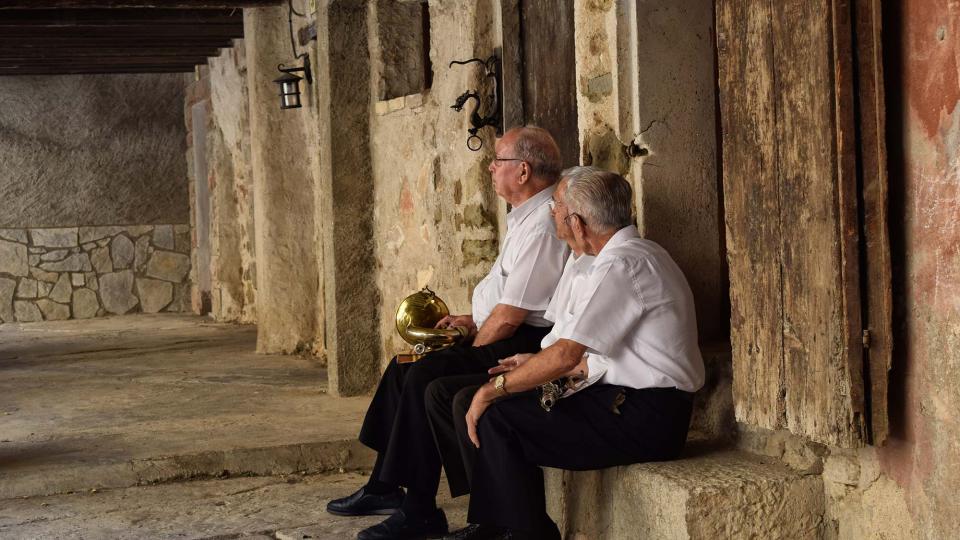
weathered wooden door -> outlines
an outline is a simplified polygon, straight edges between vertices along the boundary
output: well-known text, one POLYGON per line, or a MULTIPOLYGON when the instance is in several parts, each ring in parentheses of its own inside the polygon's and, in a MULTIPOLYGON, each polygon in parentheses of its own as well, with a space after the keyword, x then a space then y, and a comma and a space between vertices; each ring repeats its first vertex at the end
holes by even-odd
POLYGON ((883 148, 882 93, 879 83, 878 0, 864 0, 852 5, 846 0, 717 0, 717 30, 725 209, 731 293, 731 336, 734 352, 734 396, 737 418, 746 423, 772 429, 786 429, 824 443, 849 447, 881 442, 886 437, 886 375, 890 360, 889 264, 885 223, 885 180, 883 148))
POLYGON ((565 167, 579 163, 579 143, 577 121, 574 26, 574 0, 520 0, 523 61, 523 90, 524 114, 526 123, 540 126, 551 132, 557 140, 565 167))

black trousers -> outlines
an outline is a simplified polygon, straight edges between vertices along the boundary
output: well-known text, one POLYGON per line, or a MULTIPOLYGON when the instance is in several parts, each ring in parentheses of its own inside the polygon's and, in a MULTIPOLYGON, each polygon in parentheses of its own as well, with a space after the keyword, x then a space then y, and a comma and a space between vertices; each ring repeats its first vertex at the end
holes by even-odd
MULTIPOLYGON (((468 517, 470 523, 507 527, 546 537, 555 535, 555 526, 547 515, 541 466, 574 470, 590 470, 642 462, 670 460, 677 457, 683 449, 690 421, 693 394, 670 388, 631 389, 618 386, 597 384, 558 401, 549 413, 539 405, 539 391, 532 391, 503 398, 490 406, 480 419, 477 428, 481 448, 477 449, 468 440, 464 421, 456 425, 461 446, 460 458, 465 469, 471 470, 469 487, 471 492, 468 517)), ((468 407, 476 387, 468 387, 456 393, 450 407, 468 407)))
POLYGON ((512 337, 482 347, 456 346, 427 355, 415 363, 399 364, 393 359, 385 371, 366 414, 359 436, 361 442, 379 453, 376 474, 379 481, 408 488, 419 493, 436 494, 441 470, 441 461, 428 420, 424 396, 428 384, 439 377, 470 374, 486 376, 486 370, 497 364, 498 360, 514 354, 539 351, 541 339, 551 330, 522 324, 512 337))

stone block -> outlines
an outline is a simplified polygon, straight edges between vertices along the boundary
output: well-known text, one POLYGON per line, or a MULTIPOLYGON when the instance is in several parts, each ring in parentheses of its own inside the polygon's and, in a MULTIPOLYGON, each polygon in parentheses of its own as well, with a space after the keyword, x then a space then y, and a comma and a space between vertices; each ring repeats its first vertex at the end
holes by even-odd
POLYGON ((169 305, 173 299, 173 284, 165 281, 145 278, 140 278, 136 280, 137 290, 143 313, 155 313, 159 312, 169 305))
POLYGON ((462 241, 461 248, 464 265, 471 265, 495 261, 498 254, 498 243, 496 239, 478 240, 466 239, 462 241))
POLYGON ((145 237, 138 238, 135 245, 135 252, 134 269, 138 272, 142 272, 144 269, 153 250, 150 244, 149 238, 144 236, 145 237))
POLYGON ((42 315, 39 309, 35 303, 30 301, 14 301, 14 308, 16 320, 20 322, 34 322, 42 320, 42 315))
POLYGON ((18 284, 16 294, 17 298, 37 298, 39 289, 37 280, 29 278, 21 278, 18 284))
POLYGON ((48 299, 40 299, 36 303, 45 320, 65 320, 70 318, 70 309, 68 305, 58 303, 48 299))
POLYGON ((92 290, 97 291, 99 287, 98 284, 97 274, 93 272, 89 272, 84 274, 85 279, 86 283, 86 286, 92 290))
POLYGON ((39 255, 32 254, 28 256, 28 262, 29 266, 34 266, 38 265, 41 261, 40 259, 40 255, 39 255))
POLYGON ((71 255, 62 261, 50 262, 46 262, 39 264, 40 268, 47 271, 64 272, 91 271, 92 267, 88 253, 78 253, 71 255))
POLYGON ((155 247, 162 249, 171 250, 175 250, 175 244, 174 229, 172 225, 163 225, 155 227, 153 234, 153 243, 155 247))
POLYGON ((110 251, 112 263, 115 270, 129 268, 134 259, 134 243, 123 234, 115 236, 111 241, 110 246, 110 251))
POLYGON ((99 247, 94 249, 90 252, 90 256, 93 268, 97 273, 102 274, 108 273, 113 271, 113 264, 108 247, 99 247))
POLYGON ((125 228, 121 226, 101 226, 97 227, 79 227, 79 241, 81 244, 85 244, 97 241, 101 239, 112 237, 125 231, 125 228))
POLYGON ((10 274, 16 276, 24 276, 28 275, 28 261, 27 246, 19 243, 0 240, 0 273, 10 274))
POLYGON ((14 280, 0 277, 0 322, 12 322, 15 320, 13 306, 13 302, 16 286, 16 281, 14 280))
POLYGON ((592 101, 598 101, 603 97, 610 95, 613 89, 613 78, 611 73, 605 73, 605 74, 589 79, 587 82, 585 90, 585 95, 592 101))
POLYGON ((27 251, 31 254, 42 254, 46 252, 46 248, 40 247, 29 247, 27 251))
POLYGON ((42 270, 38 268, 30 268, 30 275, 35 279, 46 282, 51 283, 55 283, 59 278, 59 273, 55 272, 49 272, 42 270))
POLYGON ((73 291, 72 304, 73 317, 79 319, 95 317, 100 307, 96 293, 92 290, 85 288, 80 288, 73 291))
POLYGON ((59 249, 46 252, 40 256, 40 261, 59 261, 65 258, 70 254, 70 250, 66 249, 59 249))
POLYGON ((85 285, 85 278, 84 274, 80 273, 72 273, 71 276, 71 282, 73 286, 78 287, 85 285))
POLYGON ((60 277, 56 284, 49 293, 48 297, 55 302, 65 304, 70 302, 72 292, 72 288, 70 274, 64 272, 60 277))
POLYGON ((88 243, 82 244, 82 246, 81 246, 83 250, 88 252, 98 246, 95 242, 90 242, 88 243))
POLYGON ((147 276, 156 278, 175 283, 180 283, 187 274, 190 268, 190 259, 185 255, 168 251, 156 250, 151 257, 146 268, 145 272, 147 276))
POLYGON ((138 303, 138 299, 132 292, 134 281, 134 276, 132 270, 124 270, 124 271, 109 273, 99 277, 100 293, 104 308, 109 312, 116 314, 124 314, 131 310, 138 303))
POLYGON ((41 246, 53 248, 66 248, 79 246, 78 235, 78 228, 58 228, 54 229, 30 229, 31 244, 35 246, 41 246))
POLYGON ((132 237, 136 238, 148 234, 153 230, 153 226, 149 225, 140 225, 136 226, 132 226, 126 227, 126 232, 132 237))
POLYGON ((389 105, 387 101, 377 101, 375 104, 375 113, 380 116, 382 116, 390 112, 389 105))
POLYGON ((756 538, 818 538, 823 521, 824 511, 823 483, 818 475, 801 475, 777 460, 736 451, 725 451, 669 462, 640 464, 594 471, 573 472, 550 469, 545 470, 548 506, 551 516, 558 521, 565 538, 648 538, 671 539, 756 538))
POLYGON ((190 231, 190 225, 186 224, 176 224, 178 225, 174 225, 174 231, 176 234, 180 234, 189 233, 190 231))
POLYGON ((19 243, 26 244, 29 242, 28 237, 26 230, 18 229, 0 229, 0 239, 3 239, 19 243))
POLYGON ((188 254, 191 252, 192 244, 191 236, 189 230, 185 232, 180 232, 176 233, 175 244, 175 251, 182 253, 188 254))
POLYGON ((54 286, 53 284, 46 282, 42 282, 38 281, 38 290, 37 297, 42 298, 47 297, 51 292, 54 286))

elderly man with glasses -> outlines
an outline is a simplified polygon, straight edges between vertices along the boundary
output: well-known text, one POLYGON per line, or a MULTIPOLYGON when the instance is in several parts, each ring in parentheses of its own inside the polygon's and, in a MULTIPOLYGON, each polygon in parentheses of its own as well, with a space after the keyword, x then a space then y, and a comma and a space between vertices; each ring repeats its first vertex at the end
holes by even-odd
MULTIPOLYGON (((452 421, 461 443, 459 456, 443 450, 449 478, 456 462, 468 479, 471 495, 468 518, 471 525, 446 538, 463 540, 518 539, 560 539, 559 530, 546 513, 541 465, 578 471, 677 458, 685 443, 694 393, 704 382, 704 367, 698 346, 693 296, 681 271, 662 247, 641 237, 631 218, 631 186, 619 175, 594 168, 581 168, 567 175, 556 191, 552 208, 558 232, 582 258, 569 264, 547 314, 555 322, 537 354, 520 354, 502 361, 489 372, 498 376, 480 387, 465 387, 452 398, 452 421), (590 263, 585 271, 580 261, 590 263)), ((440 379, 427 390, 439 402, 444 380, 440 379)), ((450 424, 432 423, 438 433, 451 430, 450 424)), ((464 493, 463 485, 453 489, 454 494, 464 493)))
POLYGON ((377 459, 368 483, 350 496, 330 501, 326 510, 337 515, 391 515, 385 521, 359 532, 359 540, 423 538, 447 533, 447 522, 443 511, 435 506, 441 468, 440 457, 429 426, 424 397, 427 384, 440 377, 472 374, 484 380, 486 372, 504 358, 538 350, 541 339, 549 332, 551 324, 543 315, 561 276, 569 248, 557 236, 549 206, 561 168, 559 148, 548 132, 535 126, 510 129, 496 144, 496 154, 489 167, 495 192, 513 207, 507 216, 507 229, 498 258, 487 276, 474 289, 471 315, 452 315, 438 322, 438 327, 466 327, 472 340, 445 350, 429 353, 413 364, 398 364, 395 358, 386 368, 366 415, 359 437, 362 443, 377 451, 377 459))

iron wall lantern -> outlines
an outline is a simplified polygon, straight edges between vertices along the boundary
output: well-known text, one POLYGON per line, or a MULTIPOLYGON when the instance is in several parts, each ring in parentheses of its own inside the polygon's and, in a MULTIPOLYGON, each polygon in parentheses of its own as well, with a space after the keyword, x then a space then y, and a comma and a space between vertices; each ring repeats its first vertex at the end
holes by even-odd
POLYGON ((278 70, 284 74, 273 81, 280 86, 280 91, 281 109, 287 109, 300 108, 302 105, 301 101, 300 82, 305 79, 308 84, 312 84, 312 79, 308 55, 303 55, 304 60, 303 67, 297 68, 287 68, 282 64, 278 65, 278 70), (304 76, 302 77, 293 74, 297 72, 302 72, 304 76))
POLYGON ((293 31, 292 18, 294 14, 301 17, 307 17, 304 13, 297 12, 293 7, 292 0, 287 0, 288 8, 288 27, 292 52, 297 60, 303 59, 303 67, 295 68, 286 68, 282 63, 277 66, 282 75, 273 81, 279 85, 280 91, 281 109, 292 109, 302 107, 300 87, 300 81, 306 80, 308 84, 312 84, 312 78, 308 53, 297 54, 293 31), (303 73, 303 78, 293 74, 298 72, 303 73))

